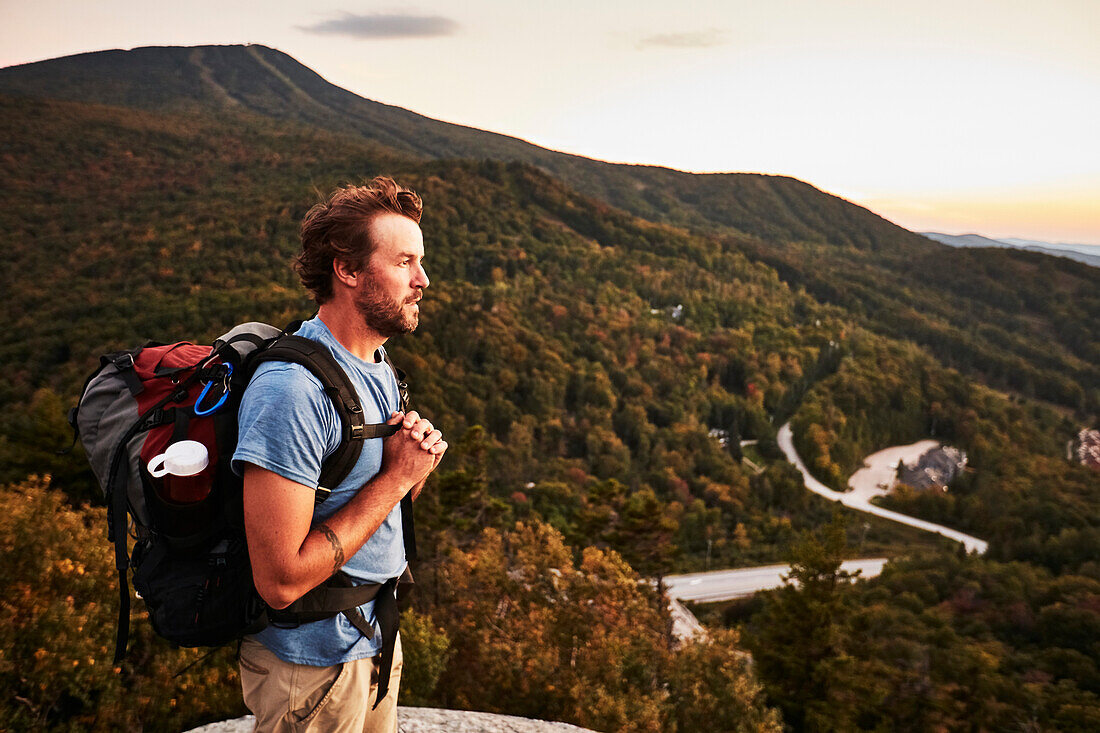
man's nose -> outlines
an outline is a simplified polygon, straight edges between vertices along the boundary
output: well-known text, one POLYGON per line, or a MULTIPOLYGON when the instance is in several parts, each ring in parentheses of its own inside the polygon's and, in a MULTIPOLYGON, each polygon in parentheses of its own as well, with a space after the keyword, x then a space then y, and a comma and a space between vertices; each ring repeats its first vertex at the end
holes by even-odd
POLYGON ((428 287, 430 283, 429 279, 423 266, 418 266, 415 275, 413 283, 414 286, 422 289, 428 287))

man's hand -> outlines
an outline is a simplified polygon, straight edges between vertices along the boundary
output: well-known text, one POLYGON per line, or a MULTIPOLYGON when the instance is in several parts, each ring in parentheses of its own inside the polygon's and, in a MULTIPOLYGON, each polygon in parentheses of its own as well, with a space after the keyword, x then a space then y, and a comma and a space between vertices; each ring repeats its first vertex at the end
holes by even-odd
POLYGON ((398 432, 384 439, 382 469, 351 501, 322 523, 312 526, 315 491, 253 464, 246 468, 244 478, 244 520, 256 587, 267 602, 275 608, 283 608, 323 581, 356 552, 377 529, 404 495, 410 492, 415 499, 428 476, 438 465, 448 446, 439 432, 415 412, 393 414, 387 423, 400 426, 398 432))
POLYGON ((440 432, 415 412, 406 413, 394 412, 386 424, 400 426, 397 433, 384 439, 381 470, 355 498, 324 522, 313 526, 314 491, 256 466, 249 465, 244 476, 244 504, 246 529, 256 585, 264 599, 275 608, 283 608, 340 568, 377 529, 396 504, 410 491, 415 499, 429 474, 437 467, 448 446, 440 432))
POLYGON ((406 414, 394 412, 386 423, 391 425, 400 424, 401 426, 397 433, 384 439, 381 473, 391 477, 414 492, 414 498, 428 476, 439 464, 449 445, 442 438, 441 432, 435 429, 428 420, 421 418, 414 410, 406 414))
POLYGON ((402 429, 407 430, 411 439, 421 441, 420 447, 437 456, 436 465, 438 465, 440 459, 449 446, 438 429, 434 428, 428 420, 420 417, 416 411, 411 411, 404 416, 402 429))
MULTIPOLYGON (((449 446, 447 442, 443 440, 441 432, 433 427, 429 421, 419 416, 417 412, 411 411, 407 414, 396 412, 391 415, 390 425, 399 415, 402 419, 402 427, 393 438, 404 434, 411 441, 419 441, 419 448, 434 456, 434 462, 429 473, 437 468, 449 446)), ((413 501, 418 497, 426 481, 426 477, 417 483, 411 489, 413 501)))

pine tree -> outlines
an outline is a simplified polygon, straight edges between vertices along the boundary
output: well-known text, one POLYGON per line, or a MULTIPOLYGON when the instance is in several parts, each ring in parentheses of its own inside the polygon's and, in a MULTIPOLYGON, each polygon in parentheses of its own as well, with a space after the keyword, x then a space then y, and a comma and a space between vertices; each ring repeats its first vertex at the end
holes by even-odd
POLYGON ((848 664, 845 655, 845 619, 847 612, 844 587, 855 575, 840 569, 846 550, 845 518, 838 510, 830 523, 815 533, 806 532, 789 552, 790 571, 784 578, 784 586, 769 597, 762 612, 756 617, 746 637, 771 702, 781 708, 785 722, 797 730, 848 730, 855 726, 839 696, 848 664))

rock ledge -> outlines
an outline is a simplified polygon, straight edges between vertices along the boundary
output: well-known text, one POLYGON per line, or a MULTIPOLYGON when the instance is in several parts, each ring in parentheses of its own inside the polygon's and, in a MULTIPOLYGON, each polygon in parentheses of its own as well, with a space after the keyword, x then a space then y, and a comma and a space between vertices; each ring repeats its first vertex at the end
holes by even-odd
MULTIPOLYGON (((398 707, 399 733, 594 733, 590 730, 564 723, 543 721, 490 713, 411 707, 398 707)), ((194 729, 187 733, 252 733, 254 722, 252 715, 237 719, 213 723, 194 729)))

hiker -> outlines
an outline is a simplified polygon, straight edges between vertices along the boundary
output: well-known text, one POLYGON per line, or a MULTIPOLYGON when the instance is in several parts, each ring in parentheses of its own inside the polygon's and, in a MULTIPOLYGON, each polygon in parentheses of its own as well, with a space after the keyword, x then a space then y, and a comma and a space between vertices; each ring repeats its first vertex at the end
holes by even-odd
POLYGON ((258 731, 397 731, 396 705, 402 664, 400 639, 396 632, 395 585, 407 568, 404 512, 416 497, 448 448, 439 430, 414 411, 400 412, 399 384, 382 347, 389 337, 414 331, 419 320, 419 302, 429 282, 423 266, 422 203, 418 195, 381 176, 365 186, 340 188, 306 214, 301 227, 302 249, 294 268, 318 305, 318 313, 296 333, 327 347, 354 384, 367 423, 401 425, 393 436, 366 440, 355 467, 324 501, 315 503, 322 463, 342 442, 340 417, 318 379, 297 363, 271 362, 260 365, 244 395, 239 412, 239 439, 232 468, 243 477, 244 522, 256 589, 274 611, 271 625, 241 642, 240 669, 244 701, 256 717, 258 731), (336 574, 356 586, 372 584, 379 592, 355 614, 338 614, 309 623, 279 623, 278 612, 336 574), (392 629, 387 629, 383 609, 392 608, 392 629))

